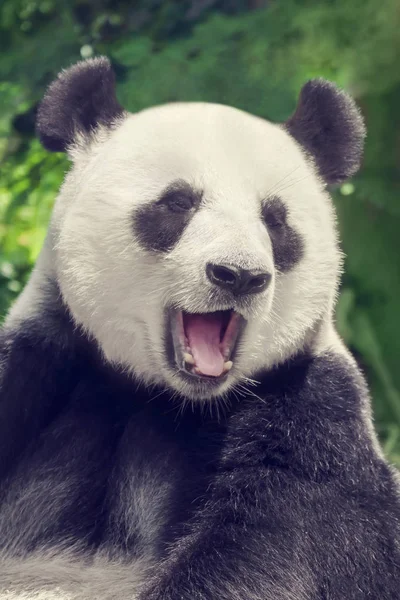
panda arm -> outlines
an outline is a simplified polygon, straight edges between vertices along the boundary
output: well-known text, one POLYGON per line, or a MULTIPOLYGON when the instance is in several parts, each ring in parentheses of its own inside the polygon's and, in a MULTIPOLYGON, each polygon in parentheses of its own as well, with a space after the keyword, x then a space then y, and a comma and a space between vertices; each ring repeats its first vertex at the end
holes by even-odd
POLYGON ((265 385, 261 401, 251 397, 232 418, 219 470, 204 506, 190 525, 186 536, 177 542, 156 577, 142 594, 139 600, 243 600, 314 600, 371 597, 382 597, 381 589, 387 590, 387 599, 397 597, 400 574, 400 550, 395 539, 400 539, 400 505, 396 484, 389 468, 376 451, 366 426, 362 398, 363 389, 351 367, 338 357, 326 357, 311 360, 283 372, 265 385))
POLYGON ((50 329, 45 318, 37 317, 36 319, 23 322, 16 328, 0 330, 0 481, 4 478, 25 448, 56 415, 60 411, 74 384, 77 372, 77 361, 74 350, 62 329, 53 323, 50 329))

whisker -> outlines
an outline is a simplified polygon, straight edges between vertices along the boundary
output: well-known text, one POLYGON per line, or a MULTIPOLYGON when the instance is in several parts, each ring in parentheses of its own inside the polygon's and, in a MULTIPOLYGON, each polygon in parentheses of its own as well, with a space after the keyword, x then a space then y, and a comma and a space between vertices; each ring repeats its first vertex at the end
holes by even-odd
POLYGON ((290 171, 281 179, 270 188, 267 193, 267 196, 270 196, 276 193, 277 193, 277 189, 279 188, 280 184, 287 180, 288 176, 289 177, 295 173, 300 167, 300 165, 297 165, 294 169, 290 171))
POLYGON ((288 184, 282 188, 281 188, 275 193, 279 193, 279 194, 288 189, 289 189, 295 185, 310 178, 311 176, 311 174, 307 174, 302 177, 298 179, 292 180, 286 183, 288 184))
POLYGON ((239 383, 238 386, 244 391, 246 395, 249 395, 257 399, 263 403, 265 403, 265 399, 264 399, 259 396, 253 391, 247 388, 246 387, 243 383, 239 383))

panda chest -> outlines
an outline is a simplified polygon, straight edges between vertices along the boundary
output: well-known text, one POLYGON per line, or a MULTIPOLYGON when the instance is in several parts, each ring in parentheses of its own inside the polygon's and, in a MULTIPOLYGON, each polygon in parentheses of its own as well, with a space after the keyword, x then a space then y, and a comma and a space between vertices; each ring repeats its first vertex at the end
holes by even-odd
POLYGON ((99 417, 80 409, 71 410, 59 418, 24 455, 0 492, 0 548, 6 551, 26 551, 46 545, 55 546, 74 540, 92 547, 102 547, 135 556, 155 557, 170 538, 177 524, 188 512, 204 487, 205 478, 194 464, 187 444, 158 425, 146 414, 135 414, 122 423, 107 416, 99 417))

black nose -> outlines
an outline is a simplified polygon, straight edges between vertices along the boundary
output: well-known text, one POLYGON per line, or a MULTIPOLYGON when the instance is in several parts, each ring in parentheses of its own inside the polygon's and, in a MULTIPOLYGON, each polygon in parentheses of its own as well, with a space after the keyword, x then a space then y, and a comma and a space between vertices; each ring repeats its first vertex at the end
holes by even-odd
POLYGON ((206 273, 209 280, 214 284, 224 289, 230 290, 233 294, 237 295, 254 294, 263 292, 269 285, 271 278, 271 274, 260 270, 246 270, 232 265, 208 263, 206 267, 206 273))

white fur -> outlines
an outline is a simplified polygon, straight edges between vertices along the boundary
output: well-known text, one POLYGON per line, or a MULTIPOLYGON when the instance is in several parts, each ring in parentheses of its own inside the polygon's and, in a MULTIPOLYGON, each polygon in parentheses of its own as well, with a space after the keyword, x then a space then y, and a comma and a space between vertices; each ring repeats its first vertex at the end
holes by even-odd
POLYGON ((149 564, 142 560, 130 561, 112 560, 108 557, 100 554, 90 559, 82 554, 71 550, 52 549, 31 554, 24 558, 18 557, 0 557, 2 583, 9 581, 9 587, 0 590, 0 600, 99 600, 120 600, 124 598, 135 600, 136 595, 149 572, 149 564))

